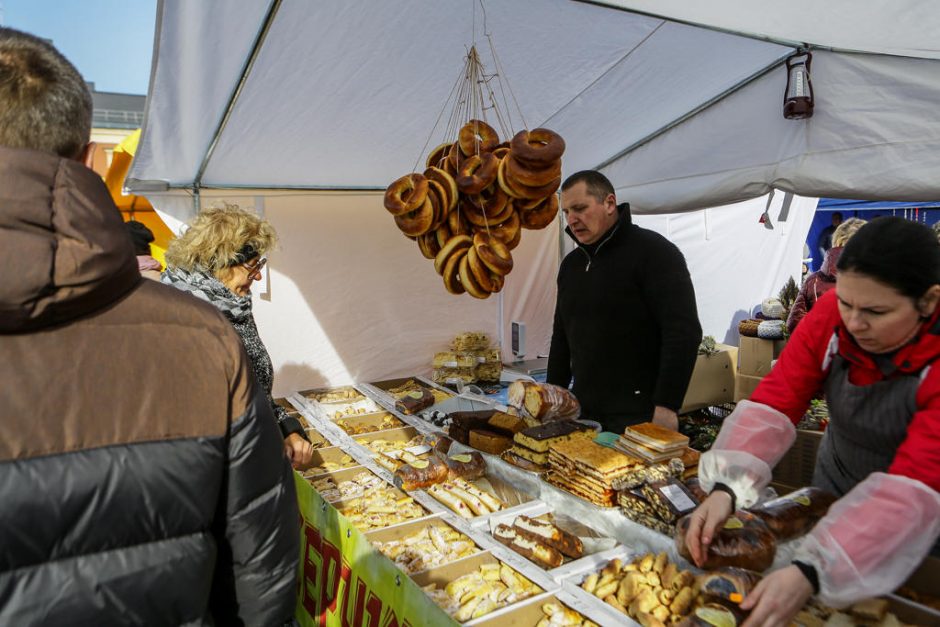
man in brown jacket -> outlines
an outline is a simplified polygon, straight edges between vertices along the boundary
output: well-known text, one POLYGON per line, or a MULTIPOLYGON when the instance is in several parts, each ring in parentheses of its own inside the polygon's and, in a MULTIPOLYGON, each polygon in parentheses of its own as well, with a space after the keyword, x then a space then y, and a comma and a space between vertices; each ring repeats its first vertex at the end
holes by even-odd
POLYGON ((299 536, 296 497, 278 429, 262 391, 256 386, 237 334, 216 309, 177 290, 140 277, 129 237, 100 177, 82 163, 90 154, 91 97, 79 73, 52 46, 34 37, 0 27, 0 330, 0 625, 280 625, 291 618, 295 602, 299 536))

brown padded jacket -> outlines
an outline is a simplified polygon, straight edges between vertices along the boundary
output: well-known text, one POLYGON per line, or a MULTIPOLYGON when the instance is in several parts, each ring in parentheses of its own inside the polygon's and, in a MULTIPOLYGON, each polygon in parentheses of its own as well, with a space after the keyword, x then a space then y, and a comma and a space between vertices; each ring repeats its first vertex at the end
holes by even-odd
POLYGON ((141 278, 129 237, 100 177, 81 164, 40 151, 0 148, 0 416, 0 624, 8 625, 239 625, 279 625, 294 614, 299 533, 295 491, 276 423, 254 380, 237 334, 216 309, 172 288, 141 278))

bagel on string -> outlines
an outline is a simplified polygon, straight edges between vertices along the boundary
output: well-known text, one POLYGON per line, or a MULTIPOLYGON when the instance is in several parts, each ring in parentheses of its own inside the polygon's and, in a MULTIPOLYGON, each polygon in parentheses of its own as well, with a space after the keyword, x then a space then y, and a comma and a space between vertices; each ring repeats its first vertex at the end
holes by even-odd
POLYGON ((430 198, 426 195, 424 203, 419 209, 403 214, 394 216, 395 222, 399 229, 407 236, 412 237, 416 237, 430 231, 435 216, 435 212, 433 204, 430 198))
POLYGON ((504 285, 505 277, 494 273, 492 276, 493 288, 492 293, 497 293, 501 291, 504 285))
POLYGON ((417 237, 417 241, 421 254, 428 259, 435 259, 436 255, 440 250, 440 246, 438 243, 435 232, 433 231, 417 237))
POLYGON ((458 195, 458 190, 455 179, 446 171, 437 167, 430 167, 424 171, 424 176, 430 181, 436 181, 441 184, 447 193, 446 211, 450 213, 456 206, 458 195))
POLYGON ((491 152, 499 143, 498 133, 489 125, 481 120, 473 119, 464 125, 460 130, 458 134, 458 143, 463 154, 467 156, 491 152))
POLYGON ((467 252, 467 262, 468 268, 473 275, 475 282, 479 285, 482 290, 491 293, 495 291, 496 283, 494 279, 497 275, 493 274, 482 262, 479 257, 475 248, 471 246, 467 252))
POLYGON ((459 191, 465 194, 478 194, 496 180, 499 160, 490 153, 485 153, 481 155, 474 155, 466 159, 461 166, 456 181, 459 191))
POLYGON ((426 200, 428 189, 427 179, 420 173, 411 173, 396 180, 388 186, 384 198, 384 206, 393 215, 397 216, 420 209, 426 200))
POLYGON ((511 150, 506 146, 500 145, 491 152, 498 159, 503 159, 507 157, 507 156, 511 154, 511 150))
POLYGON ((456 178, 466 157, 462 153, 458 143, 455 142, 450 148, 446 162, 446 167, 442 168, 456 178))
POLYGON ((426 162, 426 166, 429 168, 440 168, 445 160, 452 145, 452 143, 443 143, 436 147, 429 155, 426 162))
POLYGON ((559 204, 557 195, 553 194, 534 208, 520 213, 522 227, 531 230, 537 230, 545 228, 553 222, 557 217, 559 204))
POLYGON ((447 217, 447 193, 441 184, 433 180, 429 180, 429 192, 428 196, 431 200, 435 210, 432 225, 430 230, 434 230, 444 223, 447 217))
POLYGON ((445 289, 452 294, 460 294, 464 293, 465 289, 461 283, 459 273, 459 265, 462 259, 467 255, 467 247, 457 249, 451 253, 446 262, 442 272, 445 289))
POLYGON ((497 214, 488 209, 484 211, 470 201, 467 197, 463 197, 461 201, 460 208, 467 221, 476 228, 474 230, 490 226, 494 226, 506 220, 513 211, 512 205, 508 202, 504 202, 502 207, 497 214))
POLYGON ((460 260, 458 274, 461 285, 469 295, 475 298, 481 299, 485 299, 490 296, 490 292, 483 289, 481 285, 476 281, 468 264, 469 251, 474 249, 471 247, 466 254, 463 255, 460 260))
POLYGON ((504 243, 509 250, 513 250, 521 240, 521 220, 518 211, 513 210, 508 219, 490 229, 490 234, 504 243))
POLYGON ((434 265, 436 273, 443 275, 445 265, 450 257, 458 250, 464 250, 473 245, 473 240, 467 235, 456 235, 446 242, 435 257, 434 265))
POLYGON ((461 210, 463 199, 461 199, 461 204, 458 204, 458 208, 449 214, 447 223, 451 233, 454 235, 472 235, 473 230, 472 226, 467 219, 465 211, 461 210))
POLYGON ((561 182, 560 176, 541 187, 532 187, 523 185, 514 180, 508 170, 508 159, 504 159, 501 163, 497 173, 497 180, 500 186, 512 197, 518 199, 528 199, 530 200, 541 199, 556 192, 561 182))
POLYGON ((507 169, 507 174, 511 177, 513 181, 525 186, 532 187, 540 187, 546 185, 556 178, 561 177, 561 161, 556 161, 543 168, 541 167, 537 168, 526 165, 510 154, 508 158, 507 169))
POLYGON ((476 250, 477 255, 484 265, 497 275, 504 276, 512 270, 513 264, 511 253, 504 243, 498 239, 489 235, 477 232, 473 238, 473 245, 476 250))
POLYGON ((543 128, 537 128, 531 131, 521 131, 514 136, 510 143, 513 155, 528 164, 537 166, 549 164, 559 159, 565 151, 565 143, 561 136, 551 130, 543 128))
POLYGON ((437 250, 439 251, 452 237, 450 229, 446 221, 446 222, 433 231, 433 234, 437 243, 437 250))

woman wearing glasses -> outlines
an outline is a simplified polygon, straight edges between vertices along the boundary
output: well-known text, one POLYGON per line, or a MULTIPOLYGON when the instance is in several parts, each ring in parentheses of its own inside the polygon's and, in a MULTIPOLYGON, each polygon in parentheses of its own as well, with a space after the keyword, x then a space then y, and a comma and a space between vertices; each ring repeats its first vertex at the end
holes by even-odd
POLYGON ((162 277, 162 281, 211 304, 221 311, 236 329, 248 354, 257 381, 264 389, 285 440, 285 450, 294 468, 301 468, 309 464, 313 450, 299 422, 287 415, 286 410, 272 401, 273 366, 269 355, 259 336, 252 312, 251 285, 259 279, 267 259, 263 256, 277 242, 273 226, 254 213, 229 205, 224 207, 206 209, 197 216, 185 233, 171 242, 165 254, 167 268, 162 277))

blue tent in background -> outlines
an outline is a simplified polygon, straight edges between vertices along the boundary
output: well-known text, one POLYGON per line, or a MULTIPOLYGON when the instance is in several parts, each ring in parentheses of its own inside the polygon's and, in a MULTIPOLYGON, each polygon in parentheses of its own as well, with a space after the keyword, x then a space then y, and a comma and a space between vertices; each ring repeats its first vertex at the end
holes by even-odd
POLYGON ((816 213, 807 236, 807 243, 812 261, 809 265, 812 272, 818 270, 823 260, 818 251, 818 241, 821 233, 831 222, 833 213, 838 212, 842 213, 843 219, 850 217, 859 217, 866 220, 885 215, 896 215, 931 225, 940 220, 940 201, 930 202, 900 202, 855 200, 836 198, 820 198, 817 206, 816 213))

